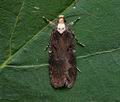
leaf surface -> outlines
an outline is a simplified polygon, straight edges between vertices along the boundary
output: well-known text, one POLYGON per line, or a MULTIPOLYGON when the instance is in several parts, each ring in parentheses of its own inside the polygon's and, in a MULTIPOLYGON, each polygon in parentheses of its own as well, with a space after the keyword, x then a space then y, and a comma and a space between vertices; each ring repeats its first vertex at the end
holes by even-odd
POLYGON ((69 102, 120 102, 120 80, 120 35, 120 0, 83 0, 77 1, 76 8, 74 8, 74 0, 65 1, 67 0, 33 0, 0 0, 0 91, 0 102, 69 102), (78 73, 76 83, 72 89, 68 89, 56 90, 52 88, 49 81, 48 62, 48 54, 43 50, 49 41, 49 37, 52 29, 42 18, 43 15, 51 20, 55 20, 59 14, 63 14, 70 17, 65 19, 69 22, 75 19, 80 16, 81 18, 72 29, 74 30, 75 34, 80 41, 87 46, 83 48, 76 46, 77 65, 82 72, 83 73, 78 73), (75 16, 71 16, 72 15, 77 15, 75 16))

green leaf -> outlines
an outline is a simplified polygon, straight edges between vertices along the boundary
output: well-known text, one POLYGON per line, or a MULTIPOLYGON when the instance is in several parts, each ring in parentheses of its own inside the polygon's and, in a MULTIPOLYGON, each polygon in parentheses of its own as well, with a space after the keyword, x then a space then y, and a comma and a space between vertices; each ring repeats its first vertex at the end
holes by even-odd
POLYGON ((79 0, 76 4, 76 8, 74 8, 74 0, 8 0, 0 0, 0 91, 0 102, 119 102, 120 100, 120 51, 120 0, 79 0), (76 54, 77 58, 77 65, 82 72, 83 73, 78 73, 76 83, 72 89, 68 89, 56 90, 52 88, 49 81, 48 62, 48 54, 43 50, 49 41, 49 36, 52 30, 52 29, 42 18, 43 15, 51 20, 55 20, 59 14, 63 14, 66 16, 72 16, 65 19, 69 22, 75 19, 80 16, 81 18, 79 22, 77 22, 73 29, 78 39, 87 46, 83 48, 76 46, 77 52, 76 54))

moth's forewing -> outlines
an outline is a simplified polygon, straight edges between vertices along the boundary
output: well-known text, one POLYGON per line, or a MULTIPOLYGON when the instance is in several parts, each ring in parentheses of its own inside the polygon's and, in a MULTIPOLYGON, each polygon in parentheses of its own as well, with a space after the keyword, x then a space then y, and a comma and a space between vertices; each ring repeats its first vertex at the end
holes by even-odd
POLYGON ((49 62, 49 66, 50 78, 51 84, 54 88, 65 87, 63 86, 70 88, 72 87, 76 79, 77 70, 76 65, 76 58, 74 52, 75 46, 74 42, 75 38, 74 40, 74 35, 71 31, 71 30, 68 29, 61 34, 55 29, 54 29, 51 35, 50 41, 49 62))

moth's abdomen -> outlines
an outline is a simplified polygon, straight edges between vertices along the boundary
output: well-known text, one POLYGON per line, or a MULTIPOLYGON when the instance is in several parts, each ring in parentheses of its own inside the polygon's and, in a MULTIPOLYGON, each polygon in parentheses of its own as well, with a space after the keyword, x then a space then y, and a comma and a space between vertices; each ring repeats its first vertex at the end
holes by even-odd
POLYGON ((52 33, 50 47, 51 45, 50 52, 52 53, 49 53, 49 67, 50 77, 51 85, 56 88, 62 87, 66 87, 71 88, 73 86, 76 79, 77 70, 76 67, 76 60, 74 52, 74 39, 73 34, 68 32, 69 31, 65 31, 62 35, 60 34, 58 34, 60 33, 56 31, 52 33))

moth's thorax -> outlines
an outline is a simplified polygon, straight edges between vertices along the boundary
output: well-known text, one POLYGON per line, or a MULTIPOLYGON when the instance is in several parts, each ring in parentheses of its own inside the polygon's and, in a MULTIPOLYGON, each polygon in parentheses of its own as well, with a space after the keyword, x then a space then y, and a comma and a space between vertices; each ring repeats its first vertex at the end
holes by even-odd
POLYGON ((57 30, 61 35, 66 29, 65 23, 58 23, 57 28, 57 30))

